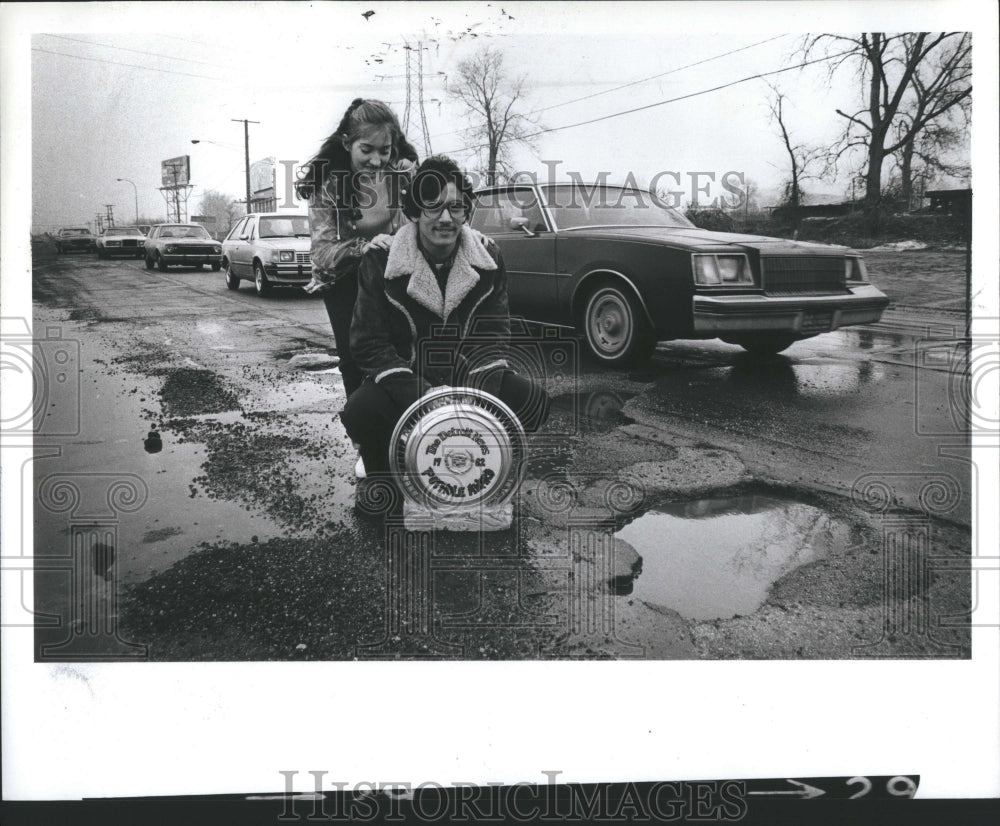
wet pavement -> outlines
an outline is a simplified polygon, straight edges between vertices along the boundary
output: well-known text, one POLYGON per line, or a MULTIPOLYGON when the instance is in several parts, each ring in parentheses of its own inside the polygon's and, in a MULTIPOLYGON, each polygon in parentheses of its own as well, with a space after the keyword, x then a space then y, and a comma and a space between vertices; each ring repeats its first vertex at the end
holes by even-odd
MULTIPOLYGON (((921 540, 925 558, 960 559, 970 551, 968 468, 947 402, 955 356, 914 352, 914 335, 889 328, 841 331, 794 345, 783 355, 760 362, 721 342, 663 344, 651 364, 633 372, 601 373, 584 364, 549 383, 553 415, 531 442, 529 465, 510 531, 479 535, 404 531, 400 525, 360 521, 353 512, 355 453, 335 415, 345 399, 322 303, 293 293, 262 300, 246 291, 228 293, 216 273, 148 273, 125 262, 80 261, 36 266, 36 328, 46 323, 80 346, 79 426, 75 434, 35 440, 58 446, 58 454, 36 458, 36 556, 51 558, 36 579, 36 602, 64 622, 35 635, 55 659, 86 650, 163 660, 419 658, 829 658, 873 655, 968 656, 968 627, 960 621, 931 637, 885 634, 889 606, 883 590, 893 546, 885 524, 921 540), (109 627, 95 634, 88 618, 109 615, 109 627), (955 458, 941 457, 937 447, 954 442, 955 458)), ((968 572, 940 567, 927 578, 935 615, 961 617, 968 609, 968 572)))

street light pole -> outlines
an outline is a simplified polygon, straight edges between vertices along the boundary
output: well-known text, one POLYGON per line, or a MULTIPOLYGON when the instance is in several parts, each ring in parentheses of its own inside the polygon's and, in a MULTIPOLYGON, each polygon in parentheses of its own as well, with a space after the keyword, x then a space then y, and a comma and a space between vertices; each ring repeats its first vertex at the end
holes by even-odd
POLYGON ((242 122, 244 125, 245 149, 245 174, 246 196, 246 214, 251 214, 251 195, 250 172, 249 138, 248 127, 249 123, 259 124, 259 122, 251 121, 244 119, 230 119, 236 122, 242 122))
POLYGON ((135 221, 137 227, 139 223, 138 218, 139 218, 138 213, 137 190, 135 183, 128 179, 120 178, 115 179, 120 182, 124 181, 129 183, 133 186, 135 202, 135 221))

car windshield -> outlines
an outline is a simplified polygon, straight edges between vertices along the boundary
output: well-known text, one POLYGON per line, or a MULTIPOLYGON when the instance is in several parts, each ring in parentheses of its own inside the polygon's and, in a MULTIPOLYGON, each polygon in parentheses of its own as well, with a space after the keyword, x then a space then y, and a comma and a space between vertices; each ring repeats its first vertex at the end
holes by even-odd
POLYGON ((120 236, 135 235, 142 234, 134 227, 115 227, 105 230, 104 235, 109 236, 120 236))
POLYGON ((310 237, 308 216, 282 216, 261 218, 259 222, 259 237, 264 238, 287 237, 310 237))
POLYGON ((581 186, 577 184, 551 185, 541 187, 544 198, 555 220, 556 227, 561 230, 589 227, 658 227, 693 228, 693 224, 679 212, 648 192, 630 188, 594 186, 581 186))
POLYGON ((85 229, 64 229, 60 231, 60 235, 72 236, 73 235, 88 235, 90 234, 89 230, 85 229))
POLYGON ((204 238, 211 239, 210 235, 204 227, 198 226, 177 225, 163 227, 160 233, 160 238, 204 238))

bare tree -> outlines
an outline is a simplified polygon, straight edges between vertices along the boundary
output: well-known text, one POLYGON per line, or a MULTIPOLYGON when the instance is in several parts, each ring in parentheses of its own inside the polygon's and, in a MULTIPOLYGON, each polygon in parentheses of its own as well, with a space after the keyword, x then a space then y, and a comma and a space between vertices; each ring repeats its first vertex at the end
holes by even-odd
POLYGON ((876 236, 881 228, 883 166, 886 160, 919 135, 928 125, 971 95, 971 85, 956 68, 963 52, 956 41, 966 36, 960 33, 911 33, 891 35, 876 32, 850 36, 824 34, 806 39, 803 52, 809 57, 814 49, 830 44, 842 50, 831 55, 830 73, 849 62, 855 65, 864 102, 854 112, 836 111, 846 122, 844 133, 833 153, 835 159, 856 148, 863 148, 866 162, 864 208, 869 229, 876 236), (911 105, 917 94, 915 88, 918 83, 937 91, 925 110, 915 117, 911 105))
POLYGON ((237 220, 245 214, 244 205, 235 201, 232 197, 213 190, 205 191, 200 201, 199 214, 215 217, 215 233, 221 237, 226 236, 237 220))
POLYGON ((796 209, 800 206, 803 194, 802 181, 809 179, 815 179, 820 176, 816 169, 825 159, 826 151, 820 148, 810 147, 800 143, 794 143, 789 133, 785 120, 785 106, 787 99, 784 93, 775 86, 768 84, 772 94, 769 103, 772 121, 777 123, 785 149, 789 158, 789 177, 784 186, 784 204, 796 209))
POLYGON ((509 147, 516 143, 532 145, 529 136, 539 125, 520 110, 524 103, 526 78, 509 76, 504 65, 503 54, 495 48, 487 47, 458 64, 458 80, 447 88, 448 94, 463 105, 465 114, 471 117, 473 123, 465 132, 465 138, 475 145, 487 185, 497 183, 499 174, 510 174, 509 147))
POLYGON ((908 205, 912 202, 914 179, 918 171, 923 174, 934 171, 950 175, 967 174, 968 167, 961 163, 951 164, 945 159, 949 153, 965 144, 971 111, 971 36, 964 33, 919 66, 913 77, 913 95, 895 126, 894 141, 900 147, 897 151, 900 174, 901 200, 908 205))

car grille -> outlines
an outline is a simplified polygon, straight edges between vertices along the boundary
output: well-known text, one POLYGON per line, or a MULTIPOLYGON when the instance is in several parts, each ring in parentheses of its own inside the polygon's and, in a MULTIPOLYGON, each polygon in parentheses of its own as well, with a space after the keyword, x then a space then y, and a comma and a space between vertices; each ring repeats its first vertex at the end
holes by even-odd
POLYGON ((138 241, 134 239, 125 239, 121 241, 121 247, 132 248, 136 248, 138 245, 138 241))
POLYGON ((763 284, 764 292, 768 295, 843 294, 847 292, 845 284, 845 266, 843 258, 821 256, 791 256, 787 257, 762 257, 763 284))
POLYGON ((196 255, 204 255, 213 254, 214 248, 212 245, 190 244, 178 245, 176 252, 171 254, 196 255))
POLYGON ((301 264, 310 264, 310 252, 296 252, 296 263, 301 264))

